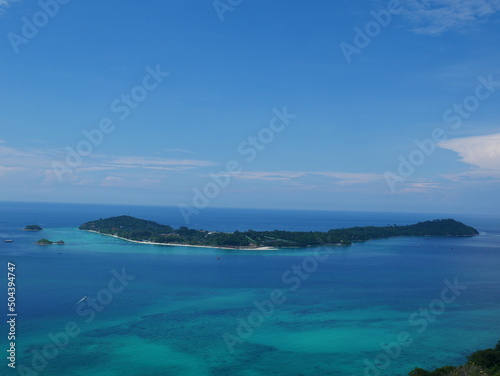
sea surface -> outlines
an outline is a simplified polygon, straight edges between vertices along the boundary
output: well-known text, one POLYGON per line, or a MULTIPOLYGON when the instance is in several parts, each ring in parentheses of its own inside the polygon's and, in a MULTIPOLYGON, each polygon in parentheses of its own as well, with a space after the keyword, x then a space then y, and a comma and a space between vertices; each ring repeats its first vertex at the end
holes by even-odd
POLYGON ((213 231, 256 230, 323 230, 352 226, 410 224, 425 220, 452 217, 478 229, 482 235, 473 238, 405 237, 364 242, 348 247, 330 247, 269 251, 247 251, 144 245, 77 230, 79 225, 90 220, 126 214, 178 227, 185 224, 177 208, 127 206, 25 203, 0 203, 0 295, 3 318, 0 327, 1 375, 83 376, 220 376, 405 375, 416 366, 429 369, 449 364, 461 364, 471 351, 494 346, 500 339, 500 217, 466 215, 219 209, 206 209, 192 219, 188 227, 213 231), (17 302, 16 333, 16 369, 8 368, 7 275, 8 262, 15 264, 17 302), (64 240, 67 244, 42 247, 32 244, 40 238, 64 240), (42 233, 19 231, 28 224, 37 224, 45 228, 42 233))

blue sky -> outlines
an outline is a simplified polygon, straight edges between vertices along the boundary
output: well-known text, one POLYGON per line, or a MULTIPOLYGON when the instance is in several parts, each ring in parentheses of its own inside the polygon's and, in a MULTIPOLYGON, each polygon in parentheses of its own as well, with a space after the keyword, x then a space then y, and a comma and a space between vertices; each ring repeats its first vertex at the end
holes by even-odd
POLYGON ((500 0, 315 1, 263 0, 242 1, 180 0, 122 1, 0 0, 0 81, 2 85, 0 108, 0 199, 6 201, 80 202, 182 206, 198 210, 204 206, 349 210, 414 211, 444 213, 497 213, 500 176, 500 44, 500 0), (217 184, 212 175, 226 170, 231 160, 239 170, 217 184), (94 133, 93 145, 82 132, 94 133), (275 115, 288 113, 285 123, 275 115), (249 137, 255 137, 259 146, 252 146, 249 137), (98 129, 104 120, 106 132, 98 129))

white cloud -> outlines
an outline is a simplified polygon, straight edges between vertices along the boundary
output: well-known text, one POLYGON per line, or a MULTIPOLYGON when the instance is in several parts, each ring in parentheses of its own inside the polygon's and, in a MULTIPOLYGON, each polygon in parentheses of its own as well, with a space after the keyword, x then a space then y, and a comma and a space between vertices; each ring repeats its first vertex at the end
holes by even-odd
MULTIPOLYGON (((139 178, 132 178, 130 177, 126 178, 119 176, 106 176, 100 184, 101 187, 122 188, 160 188, 161 179, 139 178)), ((94 181, 89 181, 87 182, 83 182, 79 185, 94 185, 94 181)))
MULTIPOLYGON (((49 166, 47 169, 43 170, 43 179, 40 184, 46 186, 58 185, 62 183, 59 178, 53 169, 49 166)), ((81 180, 78 175, 72 172, 64 175, 64 183, 68 183, 72 185, 78 185, 81 180)))
POLYGON ((382 180, 383 176, 382 175, 367 173, 356 173, 334 172, 304 172, 282 171, 277 172, 261 171, 256 171, 252 172, 243 172, 235 176, 239 179, 252 180, 277 181, 293 181, 303 177, 313 178, 314 177, 321 177, 331 179, 330 184, 345 185, 364 184, 378 180, 382 180))
POLYGON ((186 149, 168 148, 163 150, 164 152, 175 153, 183 153, 192 154, 192 151, 186 149))
POLYGON ((249 180, 253 180, 276 181, 289 181, 289 180, 301 177, 306 174, 302 172, 277 172, 255 171, 244 171, 235 176, 239 179, 249 180))
POLYGON ((427 193, 432 190, 439 189, 443 189, 443 188, 440 184, 432 182, 433 181, 427 182, 420 181, 418 182, 409 182, 403 186, 399 192, 402 193, 427 193))
POLYGON ((451 30, 459 30, 472 24, 482 21, 491 16, 500 10, 500 0, 407 0, 404 13, 411 21, 416 26, 411 30, 418 34, 439 35, 451 30))
MULTIPOLYGON (((32 158, 36 157, 37 152, 33 151, 29 151, 12 148, 4 146, 0 146, 0 157, 8 158, 15 157, 23 157, 32 158)), ((1 142, 1 144, 5 144, 5 142, 1 142)))
POLYGON ((443 141, 438 145, 442 148, 451 150, 459 154, 460 157, 463 162, 478 168, 483 171, 488 170, 500 171, 500 133, 490 135, 471 137, 460 138, 443 141))
MULTIPOLYGON (((127 181, 142 187, 158 186, 159 179, 165 178, 165 171, 183 171, 191 169, 201 168, 216 165, 212 162, 192 159, 176 159, 154 158, 134 156, 110 156, 94 154, 82 159, 82 164, 62 175, 65 184, 76 185, 90 185, 95 184, 105 186, 118 186, 128 184, 117 180, 109 179, 99 183, 103 178, 103 173, 117 177, 126 177, 127 181)), ((21 180, 25 181, 31 179, 31 184, 56 185, 61 183, 52 166, 54 161, 65 164, 66 152, 62 150, 22 149, 10 147, 4 142, 0 141, 0 176, 3 184, 15 185, 21 180)))
POLYGON ((356 173, 334 172, 325 172, 321 173, 310 173, 316 175, 333 178, 339 180, 335 183, 341 185, 364 184, 383 179, 383 176, 381 175, 370 173, 356 173))
POLYGON ((9 7, 12 4, 10 3, 16 2, 21 0, 0 0, 0 13, 2 13, 3 12, 5 8, 9 7))
POLYGON ((129 157, 120 157, 111 159, 108 165, 111 166, 133 168, 165 169, 176 169, 174 170, 198 167, 214 166, 214 163, 209 161, 186 159, 174 159, 152 158, 131 156, 129 157))
POLYGON ((500 181, 500 133, 490 135, 460 138, 445 141, 440 143, 439 146, 445 149, 451 150, 457 153, 462 161, 470 166, 467 171, 443 175, 443 177, 454 182, 462 183, 479 184, 483 185, 488 184, 498 184, 500 181))
POLYGON ((19 167, 10 167, 0 166, 0 177, 4 177, 8 174, 21 172, 25 172, 26 170, 25 168, 19 167))
POLYGON ((5 143, 0 143, 0 166, 12 168, 24 168, 27 172, 31 171, 31 176, 39 169, 46 169, 51 168, 51 161, 58 157, 58 154, 53 151, 45 151, 29 149, 23 150, 5 146, 5 143))
POLYGON ((443 177, 454 182, 460 182, 458 183, 469 182, 482 182, 484 183, 493 182, 497 185, 500 180, 500 170, 474 170, 470 171, 463 172, 443 175, 443 177))
POLYGON ((101 185, 105 187, 118 187, 123 186, 124 181, 126 181, 123 178, 114 176, 107 176, 104 180, 101 185))

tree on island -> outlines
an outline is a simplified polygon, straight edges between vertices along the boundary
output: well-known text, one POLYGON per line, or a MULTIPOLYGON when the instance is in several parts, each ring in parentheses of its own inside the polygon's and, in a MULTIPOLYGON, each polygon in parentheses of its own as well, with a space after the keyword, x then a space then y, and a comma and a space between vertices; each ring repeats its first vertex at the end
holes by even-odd
POLYGON ((421 368, 417 368, 410 372, 408 376, 500 376, 500 343, 499 341, 495 348, 476 351, 467 357, 468 361, 465 365, 459 366, 445 366, 432 371, 428 371, 421 368))
POLYGON ((49 240, 44 238, 39 240, 35 243, 33 244, 42 245, 53 245, 51 244, 63 245, 65 244, 64 241, 61 240, 56 242, 53 242, 49 240))
POLYGON ((42 231, 43 229, 43 228, 37 225, 28 225, 22 230, 27 231, 42 231))
POLYGON ((250 230, 242 232, 238 231, 230 233, 190 229, 185 226, 175 229, 170 226, 128 216, 120 216, 88 222, 81 225, 80 229, 116 236, 130 240, 157 243, 210 246, 217 247, 243 248, 256 247, 307 247, 323 245, 349 245, 355 242, 399 236, 474 236, 479 234, 477 230, 452 219, 446 219, 421 222, 413 225, 376 227, 371 226, 334 229, 326 232, 312 231, 286 231, 282 230, 266 231, 256 231, 250 230))

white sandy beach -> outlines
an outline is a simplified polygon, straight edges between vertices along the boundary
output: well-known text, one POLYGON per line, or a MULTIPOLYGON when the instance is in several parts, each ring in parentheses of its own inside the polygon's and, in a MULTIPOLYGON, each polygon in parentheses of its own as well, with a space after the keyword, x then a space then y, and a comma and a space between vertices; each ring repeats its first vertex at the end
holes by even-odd
POLYGON ((142 244, 155 245, 165 246, 182 247, 206 248, 216 249, 237 250, 263 251, 266 250, 276 250, 279 248, 269 247, 244 248, 232 247, 234 248, 228 247, 219 247, 200 245, 179 244, 173 243, 160 243, 144 241, 137 241, 124 238, 116 235, 106 234, 91 230, 82 230, 85 231, 90 232, 119 239, 134 243, 142 244))

